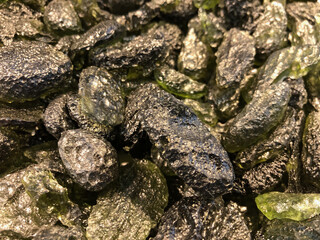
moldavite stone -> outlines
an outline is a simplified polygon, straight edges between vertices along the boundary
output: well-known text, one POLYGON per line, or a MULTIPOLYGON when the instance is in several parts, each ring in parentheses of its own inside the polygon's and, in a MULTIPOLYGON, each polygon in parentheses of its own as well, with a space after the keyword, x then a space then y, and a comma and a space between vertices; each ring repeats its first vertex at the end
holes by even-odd
POLYGON ((258 208, 269 220, 276 219, 289 219, 297 221, 300 221, 308 219, 320 214, 320 194, 313 194, 291 193, 271 192, 258 196, 255 200, 258 208))
POLYGON ((109 134, 113 127, 105 125, 98 122, 93 118, 82 112, 82 110, 80 106, 80 96, 77 94, 68 94, 67 98, 67 107, 70 117, 76 122, 79 127, 86 130, 99 135, 104 136, 109 134))
POLYGON ((110 73, 103 69, 92 66, 83 70, 80 75, 79 84, 80 107, 83 113, 84 113, 95 119, 99 123, 110 126, 114 126, 122 123, 124 116, 125 103, 124 99, 122 95, 120 84, 110 73))
POLYGON ((260 194, 266 192, 274 190, 278 186, 280 185, 287 173, 287 165, 289 161, 288 156, 279 156, 275 161, 267 162, 260 163, 260 164, 245 172, 241 177, 241 183, 248 193, 260 194))
POLYGON ((216 63, 217 63, 215 79, 211 79, 209 86, 209 99, 213 100, 214 103, 220 118, 226 120, 236 115, 240 107, 240 90, 239 88, 241 83, 244 79, 245 75, 253 64, 255 54, 254 39, 246 32, 233 28, 224 34, 224 38, 216 53, 216 63))
POLYGON ((1 192, 0 203, 0 238, 8 236, 12 237, 8 239, 23 239, 30 238, 41 228, 46 226, 51 227, 60 220, 64 224, 72 226, 81 213, 78 207, 68 199, 67 190, 59 184, 49 171, 42 169, 35 165, 0 178, 0 188, 1 192))
POLYGON ((306 240, 311 239, 320 239, 320 217, 316 215, 316 217, 303 221, 298 222, 296 221, 285 219, 281 220, 275 219, 267 223, 263 228, 262 233, 263 237, 255 239, 268 239, 272 240, 289 239, 302 239, 306 240))
POLYGON ((81 216, 81 212, 77 205, 71 202, 68 196, 68 190, 60 185, 57 180, 49 170, 47 170, 34 168, 27 171, 23 176, 21 180, 26 191, 37 208, 39 208, 39 213, 44 216, 54 217, 60 220, 64 225, 69 226, 75 225, 77 222, 77 218, 81 216), (74 216, 69 214, 72 212, 77 214, 74 216))
POLYGON ((198 82, 183 74, 175 70, 165 66, 161 68, 156 70, 155 69, 154 75, 157 82, 162 88, 171 93, 177 96, 183 97, 184 98, 188 98, 197 99, 203 97, 206 93, 206 85, 203 83, 198 82))
POLYGON ((101 191, 106 185, 115 180, 118 175, 118 170, 117 155, 116 151, 109 142, 105 141, 101 138, 87 131, 80 129, 70 130, 62 133, 58 143, 60 156, 66 169, 74 181, 84 188, 90 191, 101 191))
POLYGON ((303 172, 303 177, 308 183, 313 185, 319 188, 320 186, 319 182, 320 178, 320 151, 319 147, 320 143, 320 137, 319 133, 320 129, 320 112, 313 111, 308 115, 304 131, 303 140, 302 160, 303 172))
POLYGON ((216 5, 218 4, 220 0, 193 0, 194 4, 197 8, 202 8, 208 10, 214 10, 216 5))
POLYGON ((294 46, 282 49, 275 52, 270 55, 260 70, 255 83, 254 82, 255 95, 260 95, 269 86, 273 83, 282 79, 289 77, 295 79, 305 76, 306 84, 307 88, 310 93, 316 93, 319 88, 319 81, 317 73, 319 71, 320 53, 320 47, 316 45, 306 45, 304 46, 294 46))
POLYGON ((95 46, 102 44, 106 44, 110 43, 124 34, 124 28, 116 22, 112 20, 105 20, 107 21, 103 21, 89 29, 87 32, 81 35, 79 40, 76 41, 72 44, 71 49, 73 51, 88 50, 95 46))
POLYGON ((237 27, 251 32, 255 29, 256 21, 259 17, 263 9, 262 10, 261 4, 259 0, 225 0, 224 3, 224 11, 223 15, 226 20, 231 27, 237 27))
POLYGON ((300 142, 301 138, 301 128, 303 128, 304 112, 302 111, 297 111, 289 106, 285 116, 283 122, 279 124, 271 135, 267 138, 245 149, 236 156, 235 162, 238 166, 245 169, 249 169, 258 164, 262 162, 273 161, 277 161, 278 158, 285 156, 289 159, 290 155, 293 151, 291 148, 295 142, 300 142), (298 127, 298 132, 293 130, 298 127))
POLYGON ((184 104, 188 106, 193 110, 200 120, 201 120, 205 123, 211 126, 211 127, 215 126, 218 121, 217 115, 215 114, 214 105, 207 102, 201 102, 196 100, 188 99, 183 100, 184 104))
POLYGON ((209 13, 199 8, 198 15, 200 22, 200 29, 196 29, 197 34, 201 39, 204 42, 208 44, 213 48, 217 48, 223 38, 224 33, 226 32, 226 28, 225 23, 222 18, 216 16, 214 13, 210 12, 209 13))
POLYGON ((40 19, 42 14, 33 12, 30 8, 21 3, 14 1, 7 1, 9 2, 0 4, 0 39, 4 45, 9 45, 12 43, 14 36, 26 37, 34 39, 42 33, 43 24, 40 19))
POLYGON ((44 16, 44 21, 47 26, 49 30, 53 31, 59 34, 69 34, 74 32, 78 32, 82 30, 80 18, 78 16, 71 1, 69 0, 53 0, 45 7, 44 16))
POLYGON ((92 65, 95 65, 100 67, 104 67, 109 70, 114 69, 120 70, 122 72, 127 72, 135 77, 140 75, 140 71, 144 77, 148 75, 155 69, 157 63, 162 63, 167 52, 167 45, 164 36, 161 32, 156 31, 155 33, 151 34, 141 35, 136 37, 128 43, 120 44, 115 46, 105 47, 98 47, 94 49, 90 52, 90 61, 92 65))
POLYGON ((288 16, 288 26, 292 31, 289 36, 289 41, 290 39, 292 45, 305 45, 310 44, 317 45, 320 41, 320 2, 295 2, 287 4, 286 9, 288 16))
POLYGON ((257 22, 257 26, 253 34, 256 44, 257 52, 265 58, 266 57, 276 50, 280 49, 286 45, 287 35, 287 18, 285 8, 283 4, 278 1, 271 1, 273 2, 268 2, 264 4, 264 11, 262 15, 257 22))
POLYGON ((45 227, 41 228, 34 234, 32 239, 37 240, 44 240, 42 239, 51 240, 86 240, 84 232, 79 228, 75 227, 67 228, 63 226, 55 225, 56 226, 45 227))
POLYGON ((86 236, 88 240, 99 239, 121 239, 144 240, 149 234, 150 230, 156 226, 163 213, 168 201, 168 191, 166 181, 158 167, 149 161, 143 160, 127 166, 124 170, 122 175, 120 175, 119 183, 115 184, 112 188, 108 189, 99 196, 96 204, 93 208, 89 218, 86 236))
POLYGON ((222 143, 226 150, 230 152, 237 152, 246 148, 260 140, 266 137, 267 134, 275 127, 276 127, 283 118, 289 101, 291 96, 290 86, 285 82, 279 82, 272 85, 263 93, 261 97, 255 97, 235 118, 228 127, 228 128, 222 140, 222 143))
POLYGON ((152 239, 157 240, 171 239, 180 240, 194 239, 196 240, 205 239, 215 239, 220 240, 224 239, 237 240, 247 240, 251 239, 250 232, 246 223, 243 215, 240 211, 240 207, 236 203, 232 202, 225 206, 220 202, 207 202, 195 197, 186 197, 176 203, 167 211, 163 217, 159 227, 158 234, 152 239))
POLYGON ((62 86, 68 85, 68 78, 72 70, 72 65, 70 59, 65 55, 63 53, 56 50, 51 46, 45 43, 28 41, 14 42, 9 46, 0 48, 0 87, 1 91, 0 96, 1 101, 9 102, 14 101, 21 102, 38 98, 50 92, 62 90, 61 84, 62 86))
POLYGON ((199 81, 203 81, 207 80, 210 76, 211 72, 210 64, 212 63, 213 54, 211 48, 201 41, 197 36, 194 28, 190 28, 188 33, 183 42, 183 46, 180 53, 178 61, 178 67, 179 71, 190 77, 195 80, 199 81))
POLYGON ((180 101, 154 84, 147 84, 134 91, 129 97, 126 112, 126 116, 124 126, 124 135, 127 143, 133 147, 139 143, 139 137, 144 132, 147 134, 150 141, 158 150, 161 154, 161 157, 168 161, 169 165, 176 174, 180 177, 191 187, 202 194, 208 196, 212 196, 224 193, 228 191, 232 185, 234 177, 233 169, 227 154, 220 144, 201 121, 197 117, 193 112, 180 101))
POLYGON ((216 75, 216 82, 218 88, 222 88, 239 87, 240 82, 242 81, 246 73, 250 68, 253 63, 255 52, 254 40, 247 32, 232 28, 228 32, 224 34, 224 38, 216 53, 216 60, 217 64, 216 75))
POLYGON ((68 95, 64 94, 51 101, 45 111, 43 120, 46 128, 48 132, 54 136, 55 138, 59 139, 62 132, 68 130, 75 128, 75 125, 72 120, 68 113, 67 106, 68 95))

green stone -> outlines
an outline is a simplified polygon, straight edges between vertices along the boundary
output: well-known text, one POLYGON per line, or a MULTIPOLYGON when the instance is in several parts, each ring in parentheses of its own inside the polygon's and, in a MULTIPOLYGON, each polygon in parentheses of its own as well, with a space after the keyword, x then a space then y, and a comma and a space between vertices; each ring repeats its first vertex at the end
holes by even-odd
POLYGON ((213 10, 215 7, 219 2, 219 0, 193 0, 194 5, 198 8, 202 8, 208 10, 213 10))
POLYGON ((177 96, 185 98, 197 99, 203 97, 206 93, 206 84, 198 82, 183 74, 177 71, 166 66, 156 70, 154 74, 156 80, 161 87, 165 90, 177 96))
POLYGON ((320 214, 320 194, 312 194, 292 193, 270 192, 269 193, 263 194, 255 198, 255 201, 258 208, 269 220, 278 219, 289 219, 297 221, 302 221, 313 217, 320 214))
POLYGON ((151 229, 156 226, 163 213, 168 201, 168 191, 165 179, 158 167, 153 163, 144 160, 131 165, 130 163, 126 165, 123 173, 120 177, 120 182, 100 195, 92 211, 88 220, 87 235, 88 240, 99 239, 127 239, 138 240, 146 239, 151 229))

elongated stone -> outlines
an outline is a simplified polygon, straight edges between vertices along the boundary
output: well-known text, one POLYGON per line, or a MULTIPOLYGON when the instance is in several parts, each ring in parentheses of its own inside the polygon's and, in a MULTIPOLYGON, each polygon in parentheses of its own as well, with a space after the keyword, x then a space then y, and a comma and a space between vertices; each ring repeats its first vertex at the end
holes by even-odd
POLYGON ((258 208, 269 220, 276 219, 289 219, 297 221, 302 221, 314 217, 320 213, 320 194, 313 194, 291 193, 271 192, 258 196, 255 200, 258 208))
POLYGON ((8 46, 0 48, 0 90, 0 100, 8 102, 14 101, 21 102, 38 98, 52 92, 62 90, 69 84, 68 79, 73 67, 69 58, 61 52, 57 51, 51 46, 42 42, 23 41, 19 42, 16 42, 8 46))

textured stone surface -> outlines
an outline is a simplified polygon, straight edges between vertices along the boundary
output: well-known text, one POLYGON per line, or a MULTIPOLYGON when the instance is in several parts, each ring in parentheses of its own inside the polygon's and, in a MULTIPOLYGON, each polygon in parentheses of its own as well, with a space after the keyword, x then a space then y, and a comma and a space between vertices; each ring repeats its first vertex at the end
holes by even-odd
POLYGON ((164 209, 168 202, 168 190, 166 185, 166 181, 159 169, 151 162, 144 160, 125 167, 118 183, 105 191, 100 195, 88 219, 87 236, 88 240, 97 239, 121 239, 144 240, 148 236, 151 229, 156 226, 163 213, 164 209))
POLYGON ((47 107, 44 113, 44 117, 43 120, 46 128, 48 132, 54 136, 55 138, 59 139, 62 132, 68 130, 75 128, 75 124, 72 121, 71 116, 70 118, 67 108, 67 104, 68 96, 69 95, 65 94, 58 97, 52 101, 50 103, 47 107))
POLYGON ((70 34, 76 32, 80 32, 82 29, 80 18, 78 16, 71 1, 69 0, 53 0, 45 7, 44 16, 44 21, 48 28, 49 29, 59 34, 70 34))
POLYGON ((312 194, 292 193, 270 192, 259 196, 255 198, 256 204, 259 209, 269 220, 276 219, 289 219, 297 221, 302 221, 314 217, 320 213, 320 194, 312 194))
POLYGON ((167 239, 185 240, 190 239, 215 239, 220 240, 224 239, 237 240, 247 240, 251 239, 250 233, 239 207, 236 203, 232 202, 225 206, 221 203, 207 202, 194 198, 183 198, 169 209, 163 217, 159 227, 158 233, 154 240, 167 239))
POLYGON ((58 143, 59 147, 59 151, 62 161, 68 172, 74 181, 84 188, 90 191, 100 191, 109 183, 116 179, 118 172, 117 154, 115 150, 109 142, 105 141, 101 138, 81 129, 71 130, 62 133, 61 137, 58 143))
POLYGON ((70 59, 65 55, 63 53, 56 50, 51 46, 45 43, 28 41, 14 42, 9 46, 0 48, 0 89, 1 87, 0 99, 7 102, 14 101, 22 102, 23 101, 36 99, 43 95, 53 91, 58 91, 62 89, 61 85, 68 85, 68 76, 72 70, 72 65, 70 59))
POLYGON ((283 117, 290 99, 291 93, 289 85, 284 82, 279 82, 274 84, 265 91, 261 97, 253 98, 251 102, 236 116, 227 129, 221 142, 228 152, 236 152, 242 150, 260 140, 266 137, 266 134, 279 124, 283 117))
POLYGON ((161 87, 165 90, 177 96, 183 97, 184 98, 188 98, 197 99, 203 97, 206 93, 206 85, 203 83, 198 82, 183 74, 175 70, 168 67, 163 67, 159 69, 156 69, 154 75, 156 80, 161 87))
POLYGON ((102 124, 110 126, 114 126, 122 123, 124 117, 125 101, 122 95, 120 84, 115 77, 108 72, 101 68, 94 67, 85 68, 81 73, 79 81, 79 85, 80 107, 82 111, 90 117, 94 118, 98 122, 102 124))
POLYGON ((155 85, 151 84, 147 84, 133 92, 129 97, 126 113, 125 127, 124 132, 126 140, 131 144, 138 144, 140 132, 145 132, 148 136, 151 142, 159 151, 164 159, 168 161, 172 170, 190 186, 204 195, 211 196, 223 193, 229 190, 232 185, 234 176, 233 169, 227 154, 220 144, 193 112, 181 102, 155 85))

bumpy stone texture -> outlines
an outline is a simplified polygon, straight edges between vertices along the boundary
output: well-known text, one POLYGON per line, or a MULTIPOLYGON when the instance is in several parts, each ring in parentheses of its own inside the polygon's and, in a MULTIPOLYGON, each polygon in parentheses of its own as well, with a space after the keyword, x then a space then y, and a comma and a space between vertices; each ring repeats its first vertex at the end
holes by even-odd
POLYGON ((164 36, 161 32, 156 31, 152 34, 147 34, 138 36, 129 42, 108 47, 98 47, 94 49, 90 52, 90 64, 98 66, 107 68, 108 70, 113 69, 119 69, 122 73, 127 71, 129 75, 133 75, 132 79, 140 75, 145 76, 149 75, 155 68, 157 63, 163 61, 167 53, 167 45, 164 36))
MULTIPOLYGON (((226 32, 226 28, 225 23, 222 18, 218 17, 213 13, 211 12, 207 12, 201 9, 199 9, 198 13, 199 23, 199 27, 195 26, 197 35, 201 38, 202 41, 208 44, 213 48, 217 48, 223 38, 224 33, 226 32)), ((188 28, 192 27, 192 23, 193 24, 190 20, 188 28)))
POLYGON ((239 207, 236 203, 230 202, 226 207, 222 202, 213 203, 202 201, 198 199, 190 197, 191 198, 184 198, 175 204, 167 211, 163 217, 159 227, 158 233, 154 239, 155 240, 170 239, 182 240, 193 239, 198 240, 203 239, 207 240, 212 239, 223 240, 221 239, 240 240, 247 240, 251 239, 249 230, 239 207))
MULTIPOLYGON (((197 10, 193 3, 193 0, 179 0, 177 1, 173 1, 174 3, 172 7, 170 4, 169 8, 160 8, 161 13, 165 16, 165 18, 169 19, 174 22, 179 26, 185 24, 192 16, 196 14, 197 10)), ((164 0, 158 0, 164 2, 166 1, 164 0)))
POLYGON ((306 122, 303 139, 302 163, 303 167, 303 177, 306 182, 315 186, 319 188, 320 186, 319 182, 320 176, 320 148, 319 150, 320 142, 319 134, 320 120, 320 113, 313 110, 308 116, 306 122))
POLYGON ((320 194, 313 194, 291 193, 272 192, 257 196, 255 199, 258 208, 269 220, 276 219, 289 219, 297 221, 302 221, 314 217, 320 213, 320 194))
POLYGON ((224 13, 223 15, 227 22, 230 27, 238 27, 238 28, 252 32, 255 28, 256 24, 256 21, 259 17, 260 16, 263 9, 259 0, 253 0, 249 1, 245 0, 225 0, 224 3, 224 13))
POLYGON ((214 10, 215 6, 219 3, 220 0, 193 0, 194 4, 197 8, 202 8, 208 10, 214 10))
POLYGON ((218 121, 217 114, 216 116, 213 104, 207 102, 203 102, 195 100, 190 99, 186 99, 183 101, 185 105, 189 106, 195 113, 199 118, 201 120, 205 123, 213 127, 214 126, 215 126, 218 121))
POLYGON ((284 121, 278 125, 271 135, 267 138, 261 141, 256 144, 249 147, 244 150, 237 155, 235 162, 237 164, 242 168, 247 169, 251 168, 259 163, 274 160, 276 161, 277 159, 286 156, 288 159, 290 156, 292 144, 296 142, 300 142, 300 133, 303 126, 304 115, 305 115, 303 111, 297 111, 289 107, 284 117, 284 121), (293 130, 296 127, 300 129, 297 132, 293 130))
POLYGON ((48 132, 54 136, 55 138, 59 139, 62 132, 68 130, 75 128, 75 124, 73 123, 71 118, 68 113, 67 106, 68 95, 64 94, 51 101, 45 110, 43 120, 46 128, 48 132))
POLYGON ((52 175, 49 171, 40 168, 35 165, 11 174, 6 175, 0 179, 0 189, 2 193, 0 200, 0 234, 1 238, 10 237, 7 239, 21 239, 30 238, 41 228, 46 226, 51 227, 59 220, 64 224, 72 226, 81 213, 78 207, 69 200, 67 194, 67 189, 62 187, 52 175))
POLYGON ((122 123, 123 119, 124 119, 125 101, 122 95, 120 84, 110 73, 101 68, 94 67, 90 67, 83 70, 80 75, 79 84, 80 107, 83 112, 93 118, 98 122, 105 125, 114 126, 122 123))
POLYGON ((238 87, 245 74, 250 68, 253 63, 255 54, 254 39, 246 32, 233 28, 224 34, 224 39, 218 49, 216 53, 217 61, 216 80, 218 88, 229 88, 235 85, 238 87))
POLYGON ((104 136, 109 134, 113 127, 105 125, 98 122, 93 118, 89 116, 83 112, 80 106, 80 96, 77 94, 68 94, 67 97, 67 107, 70 117, 77 123, 78 127, 99 135, 104 136))
POLYGON ((45 6, 48 1, 46 0, 24 0, 20 1, 27 5, 32 6, 30 7, 38 9, 42 11, 43 10, 45 6))
POLYGON ((228 152, 236 152, 244 149, 249 146, 266 137, 267 134, 275 127, 276 127, 283 118, 289 101, 291 96, 290 86, 285 82, 279 82, 272 85, 259 97, 253 98, 251 102, 238 114, 228 127, 221 142, 228 152))
POLYGON ((124 127, 124 136, 129 145, 136 144, 139 142, 139 136, 143 131, 147 134, 151 142, 159 151, 164 159, 168 161, 172 170, 190 186, 204 195, 211 196, 224 193, 228 191, 232 185, 234 177, 233 169, 227 154, 220 144, 193 112, 180 101, 153 84, 148 84, 137 89, 129 96, 124 127))
POLYGON ((109 142, 105 141, 101 138, 81 129, 71 130, 62 133, 58 143, 59 151, 62 161, 68 172, 74 181, 84 188, 90 191, 101 191, 106 185, 115 180, 118 175, 118 170, 117 155, 116 151, 109 142))
POLYGON ((78 16, 71 1, 69 0, 53 0, 45 7, 44 16, 44 21, 48 29, 55 32, 55 33, 62 34, 70 34, 76 32, 78 32, 82 30, 80 18, 78 16))
POLYGON ((185 98, 189 98, 196 99, 203 97, 206 93, 206 85, 203 83, 198 82, 183 74, 175 70, 165 66, 159 69, 155 70, 154 75, 157 82, 162 88, 171 93, 177 96, 178 96, 185 98))
POLYGON ((73 51, 88 50, 91 48, 100 44, 106 44, 110 43, 115 39, 116 39, 122 35, 125 29, 116 22, 112 20, 105 20, 107 21, 103 21, 89 29, 88 31, 81 35, 79 40, 76 41, 72 44, 71 49, 73 51))
POLYGON ((273 52, 279 49, 284 47, 286 45, 287 37, 287 18, 285 8, 280 2, 276 1, 272 1, 264 4, 264 11, 262 15, 257 22, 257 26, 253 34, 253 36, 255 39, 257 51, 264 59, 273 52))
POLYGON ((125 166, 120 177, 119 183, 108 189, 99 196, 97 202, 92 211, 88 220, 87 235, 88 240, 99 239, 121 239, 144 240, 148 236, 151 229, 156 226, 163 213, 168 201, 168 191, 166 181, 158 167, 149 161, 144 160, 125 166))
POLYGON ((224 38, 216 53, 216 60, 217 66, 216 71, 216 75, 213 86, 211 88, 212 98, 222 118, 228 119, 236 114, 239 109, 240 94, 239 87, 246 74, 253 64, 255 54, 254 39, 246 32, 233 28, 224 34, 224 38))
POLYGON ((0 39, 4 45, 10 45, 12 42, 14 37, 17 36, 24 37, 35 38, 40 35, 43 28, 43 24, 40 20, 41 14, 35 13, 29 8, 23 4, 13 1, 7 1, 9 2, 0 4, 0 39))
POLYGON ((45 227, 41 228, 33 235, 33 239, 36 240, 44 240, 42 239, 51 240, 67 240, 65 239, 72 240, 85 240, 84 232, 80 229, 75 227, 73 228, 68 228, 61 226, 57 225, 55 226, 45 227))
POLYGON ((7 102, 14 101, 23 102, 23 101, 35 99, 50 92, 62 90, 63 86, 68 85, 68 77, 72 70, 72 65, 70 59, 65 55, 63 53, 56 50, 51 46, 40 42, 23 41, 13 43, 9 46, 0 48, 0 57, 1 61, 0 66, 0 87, 1 91, 0 95, 0 99, 7 102))
POLYGON ((253 84, 254 94, 259 95, 274 82, 275 82, 288 77, 295 79, 297 79, 301 77, 305 77, 306 85, 308 91, 312 94, 316 94, 319 90, 320 83, 318 75, 320 58, 320 47, 316 45, 307 45, 303 46, 295 46, 282 49, 275 52, 270 55, 264 64, 261 68, 255 82, 253 84))
POLYGON ((283 239, 319 239, 320 235, 320 216, 315 217, 304 221, 297 222, 297 221, 290 220, 284 219, 286 220, 278 220, 276 219, 267 223, 263 228, 262 234, 255 239, 268 239, 272 240, 283 239))
POLYGON ((207 80, 210 76, 211 72, 211 67, 213 55, 211 48, 207 45, 202 42, 197 36, 194 28, 190 28, 188 33, 183 42, 183 46, 180 53, 178 60, 178 67, 179 71, 190 77, 195 80, 199 81, 203 81, 207 80))
POLYGON ((320 32, 319 34, 320 26, 320 20, 319 22, 320 14, 320 2, 295 2, 287 4, 286 9, 288 16, 288 26, 292 31, 289 36, 289 41, 290 39, 292 45, 303 45, 310 44, 317 45, 320 41, 320 32))

